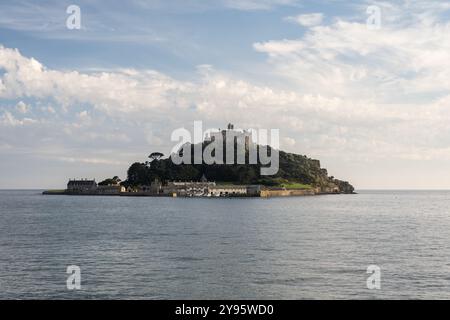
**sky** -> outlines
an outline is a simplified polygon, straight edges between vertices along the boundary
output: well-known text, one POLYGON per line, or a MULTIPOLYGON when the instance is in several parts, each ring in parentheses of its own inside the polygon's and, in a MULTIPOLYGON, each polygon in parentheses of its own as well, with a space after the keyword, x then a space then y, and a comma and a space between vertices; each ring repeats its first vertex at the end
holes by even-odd
POLYGON ((223 128, 230 122, 241 128, 280 129, 280 149, 319 159, 330 175, 349 181, 358 189, 450 189, 450 2, 430 0, 364 1, 316 0, 206 0, 50 1, 1 0, 0 8, 0 189, 64 188, 69 178, 95 178, 99 180, 117 175, 124 180, 130 163, 143 162, 151 152, 159 151, 167 154, 176 143, 170 140, 171 133, 180 126, 192 130, 194 121, 201 120, 205 128, 223 128), (67 10, 70 5, 77 5, 81 11, 80 29, 69 29, 66 22, 71 15, 67 10))

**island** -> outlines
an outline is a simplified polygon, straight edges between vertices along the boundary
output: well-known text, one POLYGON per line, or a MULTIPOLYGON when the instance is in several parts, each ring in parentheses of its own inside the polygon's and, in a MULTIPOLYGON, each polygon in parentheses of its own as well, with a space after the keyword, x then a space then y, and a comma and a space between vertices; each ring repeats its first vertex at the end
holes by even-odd
MULTIPOLYGON (((154 152, 149 155, 149 160, 144 162, 135 162, 128 168, 126 180, 122 181, 116 176, 97 183, 95 180, 83 179, 69 180, 66 190, 50 190, 42 192, 47 195, 76 195, 141 196, 190 197, 266 197, 300 196, 330 194, 354 194, 354 188, 349 182, 337 179, 329 175, 326 169, 321 167, 320 161, 302 155, 276 150, 278 158, 278 171, 272 175, 261 175, 262 170, 265 166, 259 162, 252 164, 248 163, 242 164, 214 163, 209 165, 204 161, 199 162, 194 160, 194 150, 205 150, 215 139, 206 139, 198 144, 185 144, 177 153, 165 158, 163 153, 154 152), (187 151, 191 151, 188 163, 175 164, 173 160, 175 155, 179 156, 187 151)), ((235 132, 233 125, 229 124, 226 130, 220 132, 225 137, 231 130, 236 138, 233 142, 233 148, 238 148, 240 134, 244 136, 245 159, 249 158, 252 148, 258 151, 261 145, 252 145, 245 132, 235 132)), ((224 151, 229 146, 224 138, 223 145, 224 151)), ((269 153, 274 152, 269 146, 265 146, 269 153)))

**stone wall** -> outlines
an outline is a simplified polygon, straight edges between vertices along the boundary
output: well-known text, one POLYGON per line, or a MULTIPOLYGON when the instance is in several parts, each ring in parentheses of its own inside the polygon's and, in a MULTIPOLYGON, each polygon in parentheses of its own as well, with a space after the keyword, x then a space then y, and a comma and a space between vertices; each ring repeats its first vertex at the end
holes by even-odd
POLYGON ((281 197, 298 196, 316 195, 316 190, 312 189, 284 190, 272 190, 268 189, 266 190, 261 190, 260 196, 263 197, 281 197))

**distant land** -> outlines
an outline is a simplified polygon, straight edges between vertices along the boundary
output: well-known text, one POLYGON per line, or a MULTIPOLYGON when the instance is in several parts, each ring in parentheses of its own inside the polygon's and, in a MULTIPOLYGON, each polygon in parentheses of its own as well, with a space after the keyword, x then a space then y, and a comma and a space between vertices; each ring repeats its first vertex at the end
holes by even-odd
POLYGON ((260 164, 251 165, 245 164, 241 165, 217 164, 212 165, 202 164, 184 164, 176 165, 171 161, 170 157, 166 159, 155 159, 150 164, 137 162, 132 164, 128 170, 127 179, 121 184, 127 187, 131 186, 135 187, 143 185, 150 185, 153 181, 157 180, 163 183, 170 181, 200 181, 201 177, 206 177, 210 181, 214 181, 217 183, 243 185, 260 185, 272 189, 278 188, 293 189, 308 189, 315 190, 315 193, 340 193, 349 194, 354 193, 354 188, 349 182, 337 179, 332 176, 328 176, 327 170, 321 167, 319 160, 311 159, 306 156, 279 151, 279 163, 280 167, 278 173, 272 176, 260 176, 260 164))
MULTIPOLYGON (((154 152, 149 155, 150 161, 132 163, 127 172, 127 179, 122 181, 116 177, 102 181, 98 184, 93 180, 70 181, 66 190, 56 191, 46 191, 45 194, 84 194, 88 195, 161 196, 261 196, 259 197, 310 195, 321 194, 353 194, 355 189, 348 181, 340 180, 328 175, 327 169, 321 167, 319 160, 312 159, 307 156, 279 151, 279 168, 277 173, 270 176, 261 174, 260 168, 264 167, 259 161, 255 164, 230 164, 207 164, 203 161, 199 164, 194 164, 194 148, 204 149, 212 142, 206 140, 199 144, 185 144, 179 151, 191 149, 191 159, 190 163, 175 164, 172 160, 173 154, 166 158, 159 152, 154 152)), ((250 156, 247 144, 245 150, 246 160, 250 156)), ((272 151, 271 147, 267 147, 269 155, 272 151)), ((226 152, 226 140, 223 147, 226 152)), ((257 151, 262 146, 256 145, 257 151)), ((235 141, 234 148, 238 148, 235 141)))

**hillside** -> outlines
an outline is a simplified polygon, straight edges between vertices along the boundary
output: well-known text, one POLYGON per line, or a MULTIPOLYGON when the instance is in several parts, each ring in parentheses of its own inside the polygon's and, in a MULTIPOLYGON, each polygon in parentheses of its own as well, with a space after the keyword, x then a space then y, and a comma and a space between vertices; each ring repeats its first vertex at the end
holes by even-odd
MULTIPOLYGON (((281 151, 279 153, 279 169, 278 173, 272 176, 262 176, 260 173, 261 164, 248 164, 240 165, 218 164, 208 165, 204 163, 200 164, 183 164, 177 165, 172 162, 171 157, 164 159, 155 159, 150 163, 133 163, 128 170, 127 175, 127 180, 122 183, 127 186, 151 185, 149 184, 156 179, 163 182, 179 180, 190 181, 198 181, 204 176, 210 181, 215 181, 219 183, 246 184, 260 184, 269 187, 281 187, 295 189, 299 189, 316 188, 319 192, 326 193, 353 193, 354 189, 352 185, 346 181, 342 181, 329 176, 326 169, 321 168, 319 160, 311 159, 303 155, 288 153, 281 151)), ((202 148, 206 147, 208 143, 204 142, 202 148)), ((192 151, 195 145, 191 145, 192 151)))

